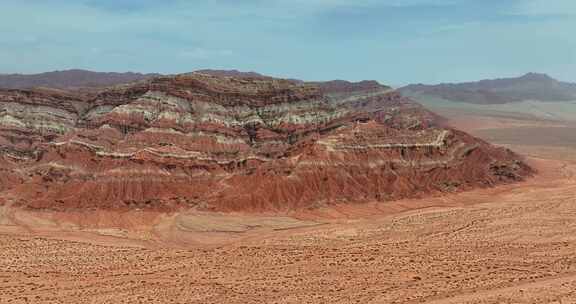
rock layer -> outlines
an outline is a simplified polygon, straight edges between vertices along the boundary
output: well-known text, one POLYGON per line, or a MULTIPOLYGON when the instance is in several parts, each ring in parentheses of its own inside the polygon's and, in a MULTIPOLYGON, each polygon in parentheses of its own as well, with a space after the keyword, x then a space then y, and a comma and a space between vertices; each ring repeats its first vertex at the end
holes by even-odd
POLYGON ((521 180, 533 172, 510 150, 494 147, 465 133, 442 126, 438 117, 391 89, 371 82, 355 84, 337 82, 324 85, 299 84, 294 81, 259 77, 231 77, 192 73, 112 88, 99 93, 78 95, 63 92, 6 90, 0 92, 0 178, 1 203, 9 203, 34 208, 62 209, 79 208, 155 208, 159 209, 192 208, 223 211, 286 211, 301 208, 315 208, 330 204, 389 200, 484 187, 521 180))

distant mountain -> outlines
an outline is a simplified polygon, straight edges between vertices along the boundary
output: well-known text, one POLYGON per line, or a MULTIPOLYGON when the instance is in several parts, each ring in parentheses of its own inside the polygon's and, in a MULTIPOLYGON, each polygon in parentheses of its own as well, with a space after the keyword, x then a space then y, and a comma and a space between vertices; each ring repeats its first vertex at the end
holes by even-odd
POLYGON ((270 79, 273 77, 266 76, 259 73, 253 72, 246 72, 235 70, 220 70, 208 69, 204 69, 202 70, 198 70, 194 72, 199 73, 215 76, 224 77, 247 78, 253 78, 270 79))
POLYGON ((23 89, 39 87, 43 87, 59 89, 66 89, 97 88, 105 87, 134 82, 151 78, 160 75, 158 74, 122 73, 94 72, 92 71, 74 69, 76 70, 70 70, 49 72, 38 74, 0 74, 0 88, 9 89, 23 89))
MULTIPOLYGON (((75 69, 71 70, 47 72, 38 74, 0 74, 0 89, 28 89, 37 88, 66 90, 89 89, 101 89, 112 86, 131 83, 163 76, 162 74, 121 73, 109 72, 95 72, 86 70, 75 69)), ((351 82, 343 80, 336 80, 320 82, 307 82, 303 80, 295 79, 286 79, 296 84, 307 84, 317 86, 325 93, 349 93, 361 91, 379 91, 383 89, 390 89, 390 87, 384 86, 375 81, 369 81, 351 82)), ((229 77, 245 79, 254 79, 267 80, 274 79, 273 77, 254 72, 248 72, 233 70, 202 69, 194 72, 219 77, 229 77)))
POLYGON ((411 85, 401 88, 400 91, 405 95, 413 97, 436 97, 452 101, 479 104, 500 104, 516 102, 527 100, 550 101, 571 101, 576 100, 576 84, 563 82, 557 80, 545 74, 529 73, 523 76, 515 78, 507 78, 452 84, 426 85, 421 84, 411 85))

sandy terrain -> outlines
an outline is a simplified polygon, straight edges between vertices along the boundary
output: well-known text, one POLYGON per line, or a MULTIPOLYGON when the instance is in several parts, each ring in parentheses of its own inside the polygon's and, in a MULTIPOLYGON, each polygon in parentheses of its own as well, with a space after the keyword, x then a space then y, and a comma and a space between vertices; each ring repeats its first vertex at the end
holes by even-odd
MULTIPOLYGON (((26 212, 8 207, 0 207, 0 303, 502 303, 576 303, 576 157, 574 143, 554 147, 522 142, 509 144, 520 152, 530 155, 530 161, 540 172, 539 176, 522 184, 468 192, 439 198, 335 207, 278 216, 264 215, 183 213, 179 214, 162 214, 140 211, 122 213, 96 212, 58 213, 26 212)), ((485 129, 480 122, 473 130, 485 129)))

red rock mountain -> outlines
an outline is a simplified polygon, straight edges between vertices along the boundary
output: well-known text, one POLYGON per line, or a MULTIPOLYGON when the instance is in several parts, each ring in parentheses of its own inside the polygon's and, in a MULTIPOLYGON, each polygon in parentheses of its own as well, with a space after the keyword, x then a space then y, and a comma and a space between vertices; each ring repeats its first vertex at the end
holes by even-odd
POLYGON ((158 209, 191 208, 226 211, 280 211, 317 207, 331 204, 389 200, 485 187, 521 180, 533 172, 517 155, 506 149, 494 147, 462 132, 442 126, 435 115, 390 89, 372 82, 356 84, 342 82, 319 86, 272 78, 215 76, 203 73, 191 73, 111 88, 97 93, 69 93, 51 90, 1 90, 0 96, 0 202, 35 208, 61 209, 82 208, 154 208, 158 209))

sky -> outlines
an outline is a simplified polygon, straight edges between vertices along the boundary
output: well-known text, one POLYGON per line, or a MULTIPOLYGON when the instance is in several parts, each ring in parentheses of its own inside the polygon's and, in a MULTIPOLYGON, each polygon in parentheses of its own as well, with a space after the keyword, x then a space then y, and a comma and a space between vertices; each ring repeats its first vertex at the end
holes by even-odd
POLYGON ((187 0, 0 0, 0 73, 32 73, 76 68, 96 71, 182 73, 204 68, 254 71, 273 76, 311 80, 345 79, 350 80, 374 79, 389 85, 469 81, 487 78, 518 76, 528 72, 547 73, 559 79, 576 82, 576 0, 187 0))

